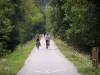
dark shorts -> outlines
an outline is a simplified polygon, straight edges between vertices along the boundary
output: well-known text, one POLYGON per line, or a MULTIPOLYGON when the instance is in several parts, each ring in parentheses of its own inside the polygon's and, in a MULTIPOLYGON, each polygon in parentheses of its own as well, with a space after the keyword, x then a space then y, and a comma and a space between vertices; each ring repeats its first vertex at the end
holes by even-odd
POLYGON ((37 38, 36 42, 39 43, 40 47, 41 45, 40 40, 38 39, 37 38))
POLYGON ((41 40, 37 39, 36 42, 37 42, 41 40))
POLYGON ((46 44, 49 44, 49 40, 46 40, 46 44))

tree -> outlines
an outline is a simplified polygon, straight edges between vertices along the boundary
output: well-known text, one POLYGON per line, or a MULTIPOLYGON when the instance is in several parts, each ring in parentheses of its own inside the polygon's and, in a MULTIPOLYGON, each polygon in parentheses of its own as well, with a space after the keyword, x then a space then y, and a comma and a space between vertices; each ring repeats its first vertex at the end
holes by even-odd
POLYGON ((66 41, 75 45, 88 47, 90 48, 94 46, 98 46, 100 45, 100 41, 99 37, 100 39, 99 33, 100 35, 100 29, 99 31, 100 27, 99 23, 100 21, 100 13, 99 15, 100 10, 100 6, 98 0, 90 0, 92 1, 86 0, 74 0, 76 1, 70 0, 51 0, 48 5, 48 9, 46 11, 47 16, 46 14, 47 21, 46 19, 47 26, 52 32, 56 32, 56 33, 59 37, 65 41, 66 41))
MULTIPOLYGON (((41 23, 45 22, 42 20, 44 20, 44 16, 39 7, 36 6, 39 4, 35 3, 35 0, 0 0, 0 58, 4 52, 4 50, 11 50, 13 52, 17 45, 20 44, 26 43, 28 41, 32 39, 32 34, 36 33, 36 31, 33 31, 32 28, 34 26, 41 22, 41 23)), ((42 26, 42 30, 44 28, 43 25, 43 24, 39 26, 42 26)))

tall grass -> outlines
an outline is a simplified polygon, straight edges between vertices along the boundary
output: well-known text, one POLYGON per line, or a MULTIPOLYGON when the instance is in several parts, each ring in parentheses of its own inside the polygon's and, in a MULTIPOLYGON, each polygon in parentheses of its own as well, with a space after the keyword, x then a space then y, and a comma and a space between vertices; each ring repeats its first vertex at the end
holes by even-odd
POLYGON ((22 46, 20 45, 16 48, 15 52, 11 53, 12 54, 7 54, 5 57, 0 60, 0 75, 16 75, 16 74, 22 67, 23 66, 26 59, 35 45, 35 41, 33 40, 31 41, 30 41, 23 45, 22 46))
POLYGON ((60 50, 65 56, 67 59, 68 57, 68 60, 72 62, 74 65, 75 63, 75 65, 79 72, 83 75, 100 75, 100 68, 97 69, 92 67, 92 63, 90 55, 83 54, 78 52, 77 50, 73 49, 73 47, 69 46, 65 43, 62 41, 58 39, 54 39, 53 37, 53 39, 60 50))

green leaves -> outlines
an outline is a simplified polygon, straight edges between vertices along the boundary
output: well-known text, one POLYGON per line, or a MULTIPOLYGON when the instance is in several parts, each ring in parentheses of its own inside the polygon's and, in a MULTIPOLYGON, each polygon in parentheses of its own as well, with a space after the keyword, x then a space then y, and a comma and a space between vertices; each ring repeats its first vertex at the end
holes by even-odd
POLYGON ((1 48, 0 52, 7 49, 7 50, 11 50, 13 51, 17 44, 18 45, 20 43, 22 44, 27 42, 28 41, 32 39, 32 34, 35 34, 36 32, 36 30, 33 30, 32 27, 37 25, 37 23, 42 22, 43 22, 44 18, 44 16, 41 11, 39 7, 38 8, 38 4, 35 3, 35 0, 0 0, 0 44, 3 46, 0 46, 0 50, 1 48))
POLYGON ((76 1, 70 0, 65 0, 61 1, 62 3, 63 4, 59 5, 59 0, 51 0, 48 6, 48 8, 46 12, 47 16, 47 28, 48 26, 50 30, 57 33, 62 39, 67 38, 64 40, 69 41, 76 44, 81 45, 81 44, 87 46, 99 46, 100 44, 99 38, 100 38, 99 34, 100 34, 100 6, 98 1, 96 0, 89 1, 87 0, 74 0, 76 1))

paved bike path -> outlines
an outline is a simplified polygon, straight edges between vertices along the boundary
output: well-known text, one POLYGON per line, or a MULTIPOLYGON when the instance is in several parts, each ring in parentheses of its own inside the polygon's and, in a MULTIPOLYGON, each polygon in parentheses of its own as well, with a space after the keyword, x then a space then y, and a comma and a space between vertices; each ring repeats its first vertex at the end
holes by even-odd
POLYGON ((32 51, 28 58, 26 60, 24 65, 21 70, 16 74, 19 75, 82 75, 78 73, 76 68, 75 67, 71 62, 67 60, 59 50, 55 44, 51 39, 50 44, 50 46, 48 50, 45 48, 45 40, 43 37, 41 40, 41 46, 39 50, 37 50, 36 46, 32 51))

